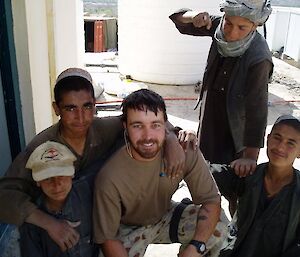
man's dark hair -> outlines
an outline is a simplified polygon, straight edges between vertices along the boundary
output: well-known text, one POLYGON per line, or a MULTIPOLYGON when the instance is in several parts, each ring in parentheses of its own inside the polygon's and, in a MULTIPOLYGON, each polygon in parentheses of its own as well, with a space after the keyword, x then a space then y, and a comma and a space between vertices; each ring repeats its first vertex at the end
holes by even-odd
POLYGON ((127 115, 128 109, 131 109, 143 111, 147 112, 148 110, 154 112, 156 116, 158 112, 158 111, 162 111, 164 116, 164 120, 167 121, 166 107, 163 98, 158 94, 153 91, 146 89, 142 89, 135 91, 126 97, 123 102, 121 107, 123 112, 122 116, 122 120, 126 122, 127 120, 127 115))
POLYGON ((59 82, 58 81, 54 88, 54 98, 57 105, 59 104, 62 98, 62 95, 68 92, 73 91, 77 91, 84 90, 90 93, 93 98, 95 98, 94 93, 94 89, 91 83, 86 79, 82 77, 78 76, 72 76, 61 79, 59 82))
POLYGON ((299 133, 300 133, 300 121, 296 119, 286 119, 274 124, 273 128, 272 126, 271 134, 273 130, 277 127, 281 125, 285 125, 289 126, 293 128, 299 133))

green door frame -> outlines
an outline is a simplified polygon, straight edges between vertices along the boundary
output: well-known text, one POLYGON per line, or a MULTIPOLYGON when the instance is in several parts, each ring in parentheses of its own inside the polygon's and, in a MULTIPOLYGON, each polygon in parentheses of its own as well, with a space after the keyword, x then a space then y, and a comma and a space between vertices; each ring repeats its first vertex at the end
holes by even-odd
POLYGON ((3 93, 9 139, 11 154, 13 160, 19 152, 23 149, 25 142, 23 127, 21 105, 19 89, 17 70, 16 56, 15 51, 13 31, 13 20, 12 15, 11 0, 2 0, 0 3, 0 69, 2 81, 3 93))
MULTIPOLYGON (((3 97, 7 128, 8 138, 6 133, 2 135, 5 139, 9 141, 11 159, 13 160, 25 145, 24 133, 23 128, 21 106, 17 71, 17 67, 15 50, 13 32, 13 22, 12 15, 11 0, 0 0, 0 65, 1 81, 3 93, 3 97)), ((0 224, 0 255, 1 257, 8 246, 11 239, 12 232, 14 228, 12 225, 4 224, 0 224)), ((1 171, 0 175, 5 171, 1 171)))

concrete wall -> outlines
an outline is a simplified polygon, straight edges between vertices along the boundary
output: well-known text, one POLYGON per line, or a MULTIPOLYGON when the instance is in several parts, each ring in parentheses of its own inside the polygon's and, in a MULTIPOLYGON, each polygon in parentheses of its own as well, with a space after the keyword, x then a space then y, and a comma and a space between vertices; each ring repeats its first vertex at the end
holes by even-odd
POLYGON ((16 50, 20 89, 25 138, 27 144, 35 134, 52 125, 54 120, 51 106, 53 86, 57 75, 65 68, 74 66, 83 67, 84 43, 83 2, 80 0, 42 0, 38 1, 34 0, 28 0, 22 1, 16 0, 12 0, 14 27, 15 46, 16 50))
POLYGON ((23 1, 13 0, 12 5, 14 25, 14 31, 16 55, 19 79, 19 84, 21 99, 23 123, 26 144, 33 138, 33 136, 52 124, 51 99, 49 77, 48 52, 47 22, 45 1, 41 1, 27 0, 23 1))
POLYGON ((85 49, 84 48, 84 29, 83 6, 83 0, 54 0, 54 29, 55 51, 56 69, 56 73, 58 74, 65 69, 69 67, 83 67, 84 65, 83 61, 85 49))
MULTIPOLYGON (((28 44, 29 63, 32 92, 32 100, 36 134, 52 124, 51 95, 49 79, 48 45, 47 26, 46 6, 45 1, 25 0, 25 6, 27 22, 28 44)), ((27 113, 26 110, 23 111, 27 113)))

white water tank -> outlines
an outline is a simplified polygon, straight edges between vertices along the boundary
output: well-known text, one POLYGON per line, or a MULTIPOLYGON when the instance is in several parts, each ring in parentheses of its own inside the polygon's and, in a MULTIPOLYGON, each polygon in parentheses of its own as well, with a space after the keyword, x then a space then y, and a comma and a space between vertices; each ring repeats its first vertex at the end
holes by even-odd
POLYGON ((206 11, 212 14, 220 14, 219 9, 219 0, 188 0, 184 1, 180 0, 118 0, 118 37, 119 59, 119 70, 122 75, 130 75, 133 79, 146 82, 161 84, 174 84, 179 85, 196 83, 202 80, 204 70, 206 63, 207 54, 211 43, 211 38, 207 37, 197 37, 179 34, 173 23, 168 17, 175 11, 181 8, 188 8, 201 11, 206 11))

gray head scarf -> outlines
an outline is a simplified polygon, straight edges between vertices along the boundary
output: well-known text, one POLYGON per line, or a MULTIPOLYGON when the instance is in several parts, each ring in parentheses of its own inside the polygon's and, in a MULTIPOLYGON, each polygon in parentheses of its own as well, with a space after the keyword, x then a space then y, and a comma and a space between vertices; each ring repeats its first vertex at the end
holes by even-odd
POLYGON ((238 16, 243 17, 248 19, 257 25, 263 25, 267 20, 272 11, 270 0, 222 0, 220 4, 220 10, 229 16, 238 16))
MULTIPOLYGON (((224 12, 229 16, 239 16, 248 19, 257 25, 261 25, 265 23, 269 16, 272 10, 270 4, 270 0, 222 0, 220 4, 220 10, 224 12)), ((252 32, 243 39, 238 41, 232 42, 227 42, 224 37, 222 29, 223 17, 216 31, 214 36, 217 43, 218 51, 222 56, 227 57, 235 57, 243 55, 250 45, 255 36, 257 32, 255 31, 252 32)))

